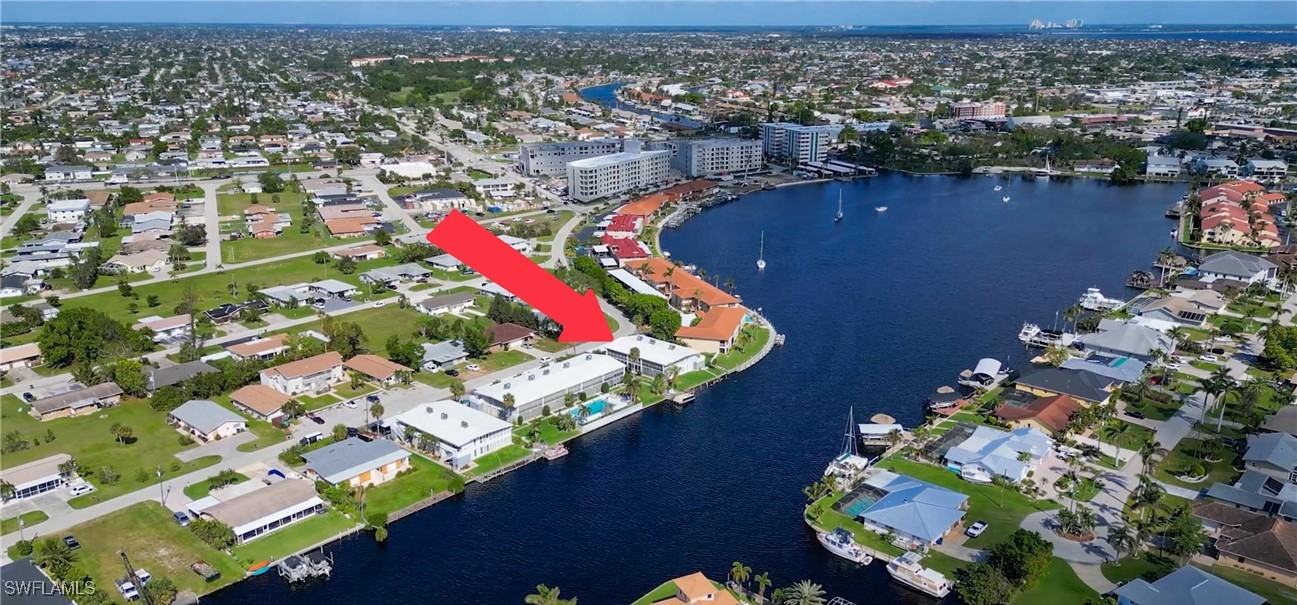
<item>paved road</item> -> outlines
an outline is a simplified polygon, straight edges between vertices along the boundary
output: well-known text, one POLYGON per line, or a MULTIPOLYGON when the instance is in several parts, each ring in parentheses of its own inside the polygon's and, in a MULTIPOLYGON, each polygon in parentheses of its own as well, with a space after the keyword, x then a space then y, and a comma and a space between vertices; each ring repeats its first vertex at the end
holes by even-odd
POLYGON ((204 220, 207 232, 205 267, 207 271, 215 271, 222 262, 220 245, 221 237, 219 214, 219 206, 217 198, 217 190, 221 183, 213 181, 208 181, 200 184, 205 193, 204 200, 204 220))
POLYGON ((418 234, 421 238, 427 230, 418 223, 413 216, 398 204, 387 192, 388 185, 383 184, 374 174, 358 174, 354 175, 343 173, 347 176, 351 176, 359 181, 366 187, 373 191, 374 195, 385 205, 387 209, 385 214, 402 222, 412 234, 418 234))

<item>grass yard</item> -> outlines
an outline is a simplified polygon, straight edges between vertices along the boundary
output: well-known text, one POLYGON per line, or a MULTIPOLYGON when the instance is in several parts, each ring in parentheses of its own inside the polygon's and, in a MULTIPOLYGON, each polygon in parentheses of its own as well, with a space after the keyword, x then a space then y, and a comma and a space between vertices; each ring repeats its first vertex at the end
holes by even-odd
POLYGON ((20 528, 19 523, 21 520, 24 527, 30 527, 34 525, 48 520, 48 516, 44 511, 37 510, 33 511, 29 511, 18 516, 5 518, 0 521, 0 535, 18 532, 20 528))
POLYGON ((167 577, 174 582, 178 590, 205 594, 244 578, 243 568, 232 557, 209 546, 172 520, 170 511, 155 502, 150 501, 137 504, 73 527, 65 533, 74 535, 83 546, 76 552, 78 565, 84 568, 99 586, 112 586, 111 581, 124 575, 119 549, 126 552, 135 568, 148 570, 154 577, 167 577), (190 569, 189 564, 201 560, 207 562, 220 573, 220 577, 209 583, 190 569))
POLYGON ((1173 559, 1150 552, 1146 552, 1137 557, 1128 557, 1120 560, 1120 563, 1105 563, 1101 565, 1101 571, 1104 577, 1112 582, 1120 584, 1126 583, 1138 578, 1142 578, 1151 582, 1178 567, 1173 559))
POLYGON ((554 422, 554 416, 550 416, 539 420, 538 422, 514 429, 515 436, 524 437, 529 437, 532 433, 533 429, 539 429, 539 439, 550 445, 554 445, 563 442, 576 436, 580 435, 580 428, 569 431, 560 431, 554 422))
POLYGON ((739 336, 736 340, 734 347, 728 352, 714 358, 713 365, 729 370, 733 369, 749 359, 762 349, 771 336, 771 329, 763 328, 750 324, 742 329, 739 336))
POLYGON ((1176 411, 1180 408, 1182 402, 1178 400, 1173 400, 1169 403, 1164 404, 1152 399, 1146 397, 1141 399, 1138 403, 1127 403, 1125 408, 1129 411, 1140 411, 1148 420, 1165 421, 1172 417, 1176 411))
POLYGON ((508 464, 524 458, 532 452, 517 444, 512 444, 497 451, 474 460, 475 467, 471 470, 473 475, 485 475, 508 464))
MULTIPOLYGON (((411 308, 401 309, 398 305, 391 304, 376 308, 370 308, 352 312, 338 318, 338 320, 358 324, 365 337, 366 350, 382 355, 384 353, 387 340, 394 335, 405 338, 413 336, 420 342, 424 340, 413 333, 413 328, 417 323, 421 315, 411 308)), ((323 319, 299 325, 279 332, 297 333, 308 330, 323 330, 323 319)))
POLYGON ((696 370, 677 376, 677 389, 683 391, 691 389, 717 376, 708 370, 696 370))
POLYGON ((1034 605, 1047 603, 1051 605, 1084 605, 1097 601, 1099 597, 1098 593, 1083 582, 1067 562, 1056 557, 1051 559, 1046 572, 1033 587, 1018 594, 1012 602, 1015 605, 1034 605))
MULTIPOLYGON (((278 211, 286 212, 294 217, 294 222, 301 217, 301 206, 306 194, 285 191, 275 194, 269 194, 265 193, 255 194, 257 200, 255 204, 269 207, 278 211), (280 203, 273 203, 273 196, 278 196, 280 203)), ((252 200, 253 194, 228 194, 222 193, 217 196, 219 216, 241 216, 246 208, 254 204, 252 200)))
POLYGON ((419 455, 412 454, 410 460, 413 470, 403 474, 388 482, 368 489, 365 493, 365 511, 367 515, 373 513, 389 514, 451 488, 452 483, 456 483, 453 472, 419 455))
POLYGON ((923 558, 923 565, 939 572, 949 578, 953 578, 953 574, 955 570, 969 564, 968 562, 953 557, 933 549, 923 558))
POLYGON ((29 442, 39 440, 42 444, 5 455, 0 461, 0 467, 9 468, 58 453, 68 453, 82 466, 84 477, 98 488, 95 492, 72 499, 69 504, 74 508, 81 508, 138 489, 155 485, 158 480, 154 470, 161 465, 164 480, 214 464, 218 457, 205 457, 183 464, 173 455, 189 447, 179 445, 179 433, 166 424, 164 414, 152 410, 143 402, 133 401, 92 414, 40 422, 27 413, 25 404, 12 395, 4 395, 0 400, 0 416, 5 432, 19 431, 29 442), (109 427, 118 423, 134 429, 135 441, 122 446, 109 431, 109 427), (96 475, 102 467, 113 467, 121 476, 114 485, 105 485, 96 475), (140 469, 148 473, 145 481, 137 481, 135 475, 140 469))
POLYGON ((857 542, 874 550, 894 555, 898 555, 902 553, 901 549, 885 541, 883 537, 874 532, 864 528, 862 524, 847 515, 833 510, 832 506, 846 494, 842 492, 833 494, 816 502, 822 507, 819 517, 813 520, 817 527, 830 532, 840 527, 846 529, 852 533, 857 542))
POLYGON ((342 384, 335 388, 335 394, 345 400, 357 398, 377 391, 377 387, 370 383, 364 383, 357 389, 352 389, 349 382, 342 384))
POLYGON ((985 486, 972 484, 964 481, 947 469, 894 457, 882 461, 879 466, 913 478, 925 481, 969 496, 966 522, 985 521, 990 525, 981 536, 969 539, 965 545, 971 548, 984 548, 1007 539, 1020 525, 1022 519, 1030 513, 1058 508, 1058 504, 1048 500, 1033 500, 1020 493, 990 485, 985 486))
POLYGON ((359 524, 337 511, 331 509, 323 513, 300 521, 232 548, 232 552, 241 565, 248 565, 265 560, 274 560, 303 551, 317 544, 338 537, 359 524))
POLYGON ((561 343, 555 340, 543 338, 538 338, 533 344, 535 348, 551 353, 558 353, 570 349, 573 345, 570 343, 561 343))
POLYGON ((452 383, 457 379, 447 375, 442 371, 432 372, 422 370, 417 372, 413 376, 414 380, 435 388, 444 389, 449 388, 452 383))
MULTIPOLYGON (((185 486, 183 490, 184 494, 192 500, 196 500, 208 496, 212 488, 210 479, 202 481, 185 486)), ((239 473, 235 473, 236 479, 232 485, 242 483, 248 480, 248 477, 239 473)))
POLYGON ((309 411, 315 411, 338 403, 342 400, 332 394, 327 393, 317 396, 313 396, 303 395, 296 397, 305 407, 309 411))
POLYGON ((1194 439, 1183 439, 1176 446, 1159 466, 1155 475, 1158 480, 1174 485, 1196 490, 1204 488, 1218 482, 1231 484, 1240 473, 1233 468, 1237 457, 1236 453, 1225 448, 1220 453, 1221 460, 1217 462, 1210 462, 1197 450, 1204 442, 1194 439), (1207 473, 1207 479, 1196 483, 1180 480, 1179 475, 1190 469, 1194 464, 1200 464, 1207 473))
POLYGON ((1217 576, 1265 598, 1270 605, 1297 605, 1297 587, 1278 583, 1245 571, 1221 565, 1215 565, 1205 570, 1217 576))
POLYGON ((673 581, 669 581, 664 583, 642 597, 633 602, 631 605, 650 605, 657 602, 674 597, 678 589, 673 581))
POLYGON ((488 353, 487 357, 479 363, 486 371, 491 372, 502 370, 525 362, 534 358, 522 351, 514 350, 488 353))
POLYGON ((343 241, 331 236, 323 224, 317 224, 306 233, 302 233, 296 222, 283 230, 278 236, 271 238, 262 238, 244 237, 240 239, 221 241, 221 260, 226 263, 236 263, 325 248, 353 242, 358 244, 373 240, 370 238, 354 238, 343 241))

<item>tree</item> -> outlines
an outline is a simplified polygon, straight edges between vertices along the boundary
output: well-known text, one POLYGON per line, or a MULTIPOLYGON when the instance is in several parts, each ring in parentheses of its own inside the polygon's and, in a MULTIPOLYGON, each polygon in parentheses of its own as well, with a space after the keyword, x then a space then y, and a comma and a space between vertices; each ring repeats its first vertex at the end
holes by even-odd
POLYGON ((67 570, 76 560, 76 555, 61 539, 50 537, 36 542, 33 554, 33 559, 35 563, 49 571, 51 576, 58 578, 63 577, 67 570))
POLYGON ((114 427, 113 433, 117 441, 123 445, 124 445, 129 441, 133 441, 133 428, 126 425, 119 425, 114 427))
POLYGON ((175 601, 177 594, 177 589, 175 585, 169 578, 162 576, 153 576, 143 588, 144 592, 147 597, 146 601, 151 602, 156 605, 171 605, 175 601))
POLYGON ((1018 529, 1011 536, 1009 540, 995 545, 988 549, 987 563, 999 570, 1010 583, 1020 588, 1030 587, 1047 570, 1053 551, 1053 544, 1046 540, 1037 533, 1029 530, 1018 529))
POLYGON ((825 592, 821 586, 808 580, 802 580, 785 590, 784 597, 782 602, 786 605, 823 605, 825 602, 824 596, 825 592))
POLYGON ((543 584, 536 586, 536 592, 525 597, 524 602, 529 605, 577 605, 577 598, 565 599, 560 598, 560 588, 556 587, 551 588, 543 584))
POLYGON ((385 409, 382 404, 378 402, 374 402, 369 408, 370 414, 373 418, 377 419, 381 419, 384 413, 385 409))
POLYGON ((147 380, 144 374, 142 364, 134 359, 123 359, 113 365, 113 380, 125 393, 135 397, 144 397, 147 393, 147 380))
POLYGON ((455 378, 448 387, 453 397, 456 401, 460 400, 466 393, 466 388, 463 381, 455 378))
POLYGON ((317 251, 312 257, 313 263, 322 265, 328 263, 331 257, 329 253, 324 251, 317 251))
POLYGON ((150 350, 154 347, 150 330, 133 330, 100 311, 85 307, 74 307, 65 310, 44 325, 39 339, 41 351, 46 365, 53 368, 64 368, 77 364, 97 364, 106 357, 123 356, 150 350))
POLYGON ((331 434, 334 441, 344 441, 347 437, 347 425, 339 423, 332 428, 331 434))
POLYGON ((739 561, 734 561, 729 573, 730 577, 734 583, 740 586, 745 586, 748 580, 750 579, 752 570, 750 567, 744 565, 739 561))
POLYGON ((264 192, 271 194, 283 192, 285 187, 283 179, 275 172, 268 170, 259 175, 258 180, 261 185, 264 192))
POLYGON ((14 225, 13 230, 20 238, 25 238, 34 232, 40 229, 40 223, 38 218, 33 214, 25 214, 18 219, 14 225))
POLYGON ((1133 535, 1128 526, 1124 525, 1110 525, 1107 538, 1108 544, 1112 547, 1117 556, 1116 564, 1120 565, 1121 556, 1124 553, 1128 554, 1134 552, 1136 546, 1133 535))
POLYGON ((404 340, 394 333, 388 340, 385 347, 389 358, 393 361, 404 366, 411 368, 418 368, 422 361, 423 351, 422 347, 412 339, 404 340))
POLYGON ((375 234, 375 243, 380 246, 387 246, 392 243, 392 239, 389 233, 385 230, 379 229, 375 234))
POLYGON ((772 584, 768 572, 764 572, 754 577, 754 581, 757 585, 757 595, 764 598, 764 591, 772 584))
POLYGON ((306 413, 305 406, 303 403, 293 398, 281 407, 281 411, 290 419, 300 417, 306 413))
POLYGON ((1001 605, 1011 602, 1014 596, 1014 589, 1012 585, 996 567, 987 563, 975 563, 955 569, 955 588, 962 602, 967 605, 1001 605))
POLYGON ((222 550, 231 546, 235 543, 236 537, 232 528, 222 522, 204 517, 193 519, 189 526, 190 531, 201 540, 216 549, 222 550))
POLYGON ((480 328, 466 327, 463 339, 463 344, 466 351, 470 357, 477 358, 482 358, 487 355, 491 342, 491 338, 487 333, 485 328, 480 328))

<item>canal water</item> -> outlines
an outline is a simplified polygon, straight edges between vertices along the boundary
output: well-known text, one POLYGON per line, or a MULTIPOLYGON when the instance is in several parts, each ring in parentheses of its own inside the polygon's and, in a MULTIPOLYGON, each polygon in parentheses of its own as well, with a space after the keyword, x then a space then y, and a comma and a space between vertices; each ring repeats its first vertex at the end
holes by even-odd
POLYGON ((698 128, 703 125, 698 121, 676 115, 648 110, 640 107, 621 103, 616 96, 616 91, 624 85, 624 83, 613 83, 603 85, 588 87, 580 90, 580 95, 584 100, 602 105, 611 108, 617 108, 636 113, 652 116, 663 122, 674 122, 689 128, 698 128))
POLYGON ((539 582, 554 585, 588 605, 624 605, 672 577, 700 570, 721 581, 735 559, 771 576, 779 587, 807 578, 861 605, 926 603, 931 601, 890 581, 881 563, 861 569, 825 553, 801 519, 803 486, 815 481, 839 447, 849 405, 860 419, 884 411, 910 427, 922 417, 921 399, 984 356, 1025 362, 1015 337, 1023 321, 1052 323, 1055 312, 1073 303, 1087 287, 1098 286, 1109 296, 1129 296, 1123 280, 1171 243, 1165 210, 1184 193, 1180 184, 1117 188, 1095 181, 1015 181, 996 193, 993 180, 886 175, 867 181, 802 185, 751 194, 737 202, 711 209, 663 235, 663 244, 679 261, 693 263, 724 280, 732 278, 747 305, 760 308, 787 337, 787 345, 748 371, 701 392, 695 404, 678 411, 663 405, 570 444, 572 454, 555 462, 538 462, 394 524, 387 545, 377 545, 365 534, 330 547, 336 558, 333 579, 295 591, 270 573, 204 598, 205 603, 248 605, 333 602, 518 604, 539 582), (754 267, 763 230, 768 268, 760 274, 754 267), (846 219, 833 223, 839 189, 843 191, 846 219))

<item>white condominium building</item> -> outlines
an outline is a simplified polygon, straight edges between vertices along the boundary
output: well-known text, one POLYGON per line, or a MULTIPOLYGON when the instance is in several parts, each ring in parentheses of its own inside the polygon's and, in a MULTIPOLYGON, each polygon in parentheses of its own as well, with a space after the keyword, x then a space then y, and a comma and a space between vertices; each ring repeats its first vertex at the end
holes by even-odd
POLYGON ((522 373, 492 384, 479 387, 473 391, 471 399, 477 408, 506 420, 521 417, 524 421, 539 417, 547 405, 552 412, 564 408, 567 394, 573 394, 579 398, 597 396, 604 384, 613 386, 621 382, 626 366, 609 355, 587 353, 522 373))
POLYGON ((569 195, 579 202, 587 202, 628 192, 640 188, 645 188, 665 182, 668 177, 671 152, 667 150, 642 151, 638 141, 627 140, 625 146, 627 151, 569 162, 567 168, 569 195))
POLYGON ((518 159, 522 174, 530 177, 545 176, 561 177, 566 175, 566 167, 569 162, 623 151, 623 140, 614 138, 607 138, 585 141, 559 142, 520 144, 518 159))
POLYGON ((672 167, 691 178, 702 178, 727 175, 746 174, 760 170, 764 167, 762 141, 737 139, 676 140, 678 151, 672 159, 672 167))
POLYGON ((836 142, 843 128, 841 125, 821 125, 807 126, 791 123, 762 123, 762 146, 766 157, 796 164, 801 164, 814 161, 821 162, 826 160, 830 146, 836 142))

